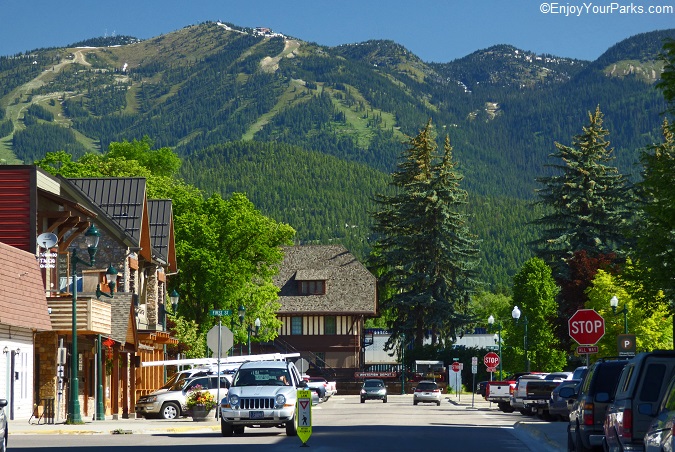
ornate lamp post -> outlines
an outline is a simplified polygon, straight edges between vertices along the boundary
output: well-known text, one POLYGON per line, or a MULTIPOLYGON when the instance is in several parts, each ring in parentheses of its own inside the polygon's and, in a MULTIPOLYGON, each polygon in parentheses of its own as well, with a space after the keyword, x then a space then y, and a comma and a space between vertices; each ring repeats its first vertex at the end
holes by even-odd
POLYGON ((610 305, 612 309, 615 314, 620 313, 618 314, 623 313, 624 317, 624 334, 628 334, 627 314, 628 312, 626 304, 625 303, 622 310, 617 312, 617 309, 619 301, 617 297, 613 296, 610 300, 610 305))
MULTIPOLYGON (((502 324, 500 320, 497 324, 498 331, 497 340, 498 345, 499 365, 499 373, 501 379, 502 377, 502 343, 501 338, 502 324)), ((491 327, 495 323, 495 319, 491 314, 488 319, 488 323, 491 327)))
MULTIPOLYGON (((526 363, 526 371, 529 372, 530 370, 530 363, 528 353, 528 321, 526 315, 523 320, 524 328, 524 348, 526 363)), ((515 306, 512 312, 512 316, 516 323, 517 324, 521 316, 521 312, 519 308, 515 306)))
POLYGON ((71 253, 71 272, 73 289, 72 302, 72 337, 71 368, 67 423, 70 424, 82 424, 78 394, 79 395, 78 367, 79 359, 77 348, 77 275, 76 269, 79 262, 90 267, 94 265, 100 233, 93 224, 85 234, 85 240, 88 247, 88 251, 90 259, 88 263, 78 258, 76 254, 76 248, 73 247, 71 253))
MULTIPOLYGON (((253 329, 252 325, 248 325, 248 354, 251 355, 251 339, 252 329, 253 329)), ((254 321, 255 329, 255 334, 257 337, 261 323, 261 322, 259 318, 255 318, 257 319, 254 321)))

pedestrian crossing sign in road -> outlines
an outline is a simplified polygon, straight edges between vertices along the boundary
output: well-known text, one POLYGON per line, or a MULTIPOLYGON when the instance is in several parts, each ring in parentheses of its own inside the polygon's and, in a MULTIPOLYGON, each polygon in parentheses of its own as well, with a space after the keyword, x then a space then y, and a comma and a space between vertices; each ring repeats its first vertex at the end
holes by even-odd
POLYGON ((312 394, 310 390, 298 390, 297 393, 296 419, 297 427, 297 434, 305 446, 312 432, 312 420, 311 416, 312 394))

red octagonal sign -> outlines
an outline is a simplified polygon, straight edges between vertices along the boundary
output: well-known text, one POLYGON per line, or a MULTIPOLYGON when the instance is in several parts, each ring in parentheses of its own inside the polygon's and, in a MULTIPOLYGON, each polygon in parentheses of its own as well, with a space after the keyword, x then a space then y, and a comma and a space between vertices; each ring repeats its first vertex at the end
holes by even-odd
POLYGON ((605 332, 605 325, 604 318, 598 314, 594 309, 580 309, 573 314, 568 321, 569 333, 570 337, 580 345, 594 345, 602 338, 605 332))

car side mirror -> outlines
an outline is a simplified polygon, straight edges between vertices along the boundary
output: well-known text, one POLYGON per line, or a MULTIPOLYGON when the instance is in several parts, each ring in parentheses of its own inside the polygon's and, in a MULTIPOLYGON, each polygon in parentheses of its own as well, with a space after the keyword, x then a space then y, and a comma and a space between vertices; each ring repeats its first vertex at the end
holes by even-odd
POLYGON ((651 417, 655 416, 656 413, 653 412, 652 405, 649 403, 638 404, 638 413, 644 415, 650 416, 651 417))

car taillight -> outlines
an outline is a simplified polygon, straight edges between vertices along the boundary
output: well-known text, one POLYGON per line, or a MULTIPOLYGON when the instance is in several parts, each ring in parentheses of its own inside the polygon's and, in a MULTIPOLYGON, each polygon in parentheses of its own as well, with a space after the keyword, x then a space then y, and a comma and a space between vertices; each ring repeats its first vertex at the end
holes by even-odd
POLYGON ((440 389, 437 389, 433 390, 434 393, 436 393, 440 392, 440 389))
POLYGON ((593 403, 585 403, 583 406, 583 421, 586 426, 593 425, 594 420, 593 411, 594 407, 593 403))
POLYGON ((422 392, 422 390, 418 388, 414 390, 416 391, 414 392, 422 392))
POLYGON ((620 427, 620 436, 625 439, 631 439, 632 435, 632 425, 633 421, 632 416, 632 409, 624 409, 622 419, 620 427))

